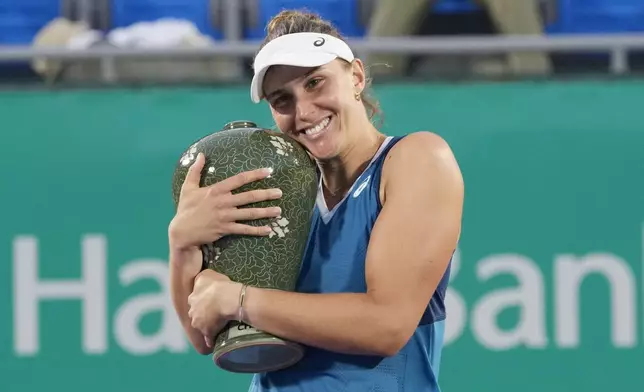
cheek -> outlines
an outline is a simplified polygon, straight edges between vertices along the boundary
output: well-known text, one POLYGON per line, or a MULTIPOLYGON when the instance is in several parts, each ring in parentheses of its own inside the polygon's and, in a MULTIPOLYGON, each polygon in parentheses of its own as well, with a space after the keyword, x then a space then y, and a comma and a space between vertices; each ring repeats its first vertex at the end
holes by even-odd
POLYGON ((351 107, 352 109, 354 103, 351 98, 353 98, 349 95, 345 94, 338 94, 338 96, 336 99, 336 105, 338 112, 342 113, 344 118, 346 117, 352 112, 351 107))
POLYGON ((344 104, 343 99, 340 94, 336 93, 328 93, 330 94, 325 94, 323 99, 319 101, 324 108, 331 111, 335 113, 339 113, 344 104))
POLYGON ((282 133, 286 133, 292 129, 294 125, 293 122, 293 116, 285 115, 278 112, 272 109, 271 109, 274 122, 277 127, 282 133))
POLYGON ((334 103, 336 106, 336 108, 346 108, 352 104, 353 92, 351 89, 346 88, 347 85, 337 86, 334 92, 333 97, 334 103))

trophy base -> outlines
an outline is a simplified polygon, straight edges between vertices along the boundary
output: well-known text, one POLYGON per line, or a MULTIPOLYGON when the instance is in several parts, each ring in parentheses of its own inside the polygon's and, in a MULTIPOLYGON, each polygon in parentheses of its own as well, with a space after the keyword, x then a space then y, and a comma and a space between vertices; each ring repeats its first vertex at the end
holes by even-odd
POLYGON ((237 373, 260 373, 280 370, 291 366, 301 360, 304 354, 304 348, 299 344, 279 338, 256 329, 246 324, 235 322, 231 322, 220 334, 216 340, 213 358, 214 363, 220 368, 227 371, 237 373))

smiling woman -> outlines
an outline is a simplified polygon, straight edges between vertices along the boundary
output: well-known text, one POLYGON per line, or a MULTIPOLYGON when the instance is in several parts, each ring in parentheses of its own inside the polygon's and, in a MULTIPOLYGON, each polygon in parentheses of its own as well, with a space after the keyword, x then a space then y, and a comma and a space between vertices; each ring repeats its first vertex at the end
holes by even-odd
MULTIPOLYGON (((305 147, 319 166, 320 178, 310 234, 295 293, 245 286, 211 270, 194 271, 199 259, 198 242, 217 238, 196 238, 199 233, 229 234, 224 228, 231 225, 219 211, 229 193, 190 188, 182 197, 193 202, 179 207, 170 229, 173 302, 193 345, 202 353, 210 353, 211 347, 203 340, 235 318, 260 330, 306 346, 306 356, 297 364, 282 371, 256 374, 250 391, 294 392, 341 391, 439 391, 438 380, 446 314, 444 299, 450 272, 451 258, 460 236, 464 186, 460 170, 448 144, 435 134, 418 130, 403 137, 389 137, 377 129, 371 119, 379 110, 365 95, 368 84, 364 66, 331 24, 312 14, 286 10, 270 21, 267 38, 256 56, 250 94, 253 102, 267 101, 278 129, 305 147)), ((245 180, 261 179, 266 173, 246 174, 245 180)), ((268 199, 272 192, 257 197, 268 199)), ((251 235, 267 235, 259 230, 251 235)), ((271 216, 268 210, 262 216, 271 216)))
MULTIPOLYGON (((365 122, 365 116, 371 120, 380 110, 365 94, 368 82, 363 64, 359 59, 355 59, 349 47, 331 25, 313 15, 289 11, 285 11, 275 17, 268 27, 268 35, 255 60, 255 75, 251 88, 251 98, 257 103, 264 97, 269 103, 279 129, 289 134, 308 148, 312 154, 321 160, 335 156, 342 148, 342 141, 339 136, 345 135, 339 131, 343 126, 352 127, 365 122), (323 110, 311 110, 301 102, 296 108, 295 101, 300 91, 317 98, 316 105, 323 110), (291 48, 301 48, 298 53, 291 52, 291 48), (301 110, 296 117, 294 109, 301 110)), ((369 136, 375 136, 373 129, 365 129, 369 136)), ((371 144, 379 144, 383 139, 374 139, 371 144)))
MULTIPOLYGON (((294 11, 283 11, 274 17, 267 26, 267 36, 259 49, 261 49, 274 39, 289 34, 306 32, 319 33, 324 34, 342 40, 343 38, 331 23, 321 19, 317 16, 313 14, 294 11)), ((369 95, 367 88, 370 84, 370 80, 366 80, 365 87, 360 93, 360 98, 364 105, 370 119, 375 120, 381 113, 378 102, 369 95)), ((349 69, 352 67, 353 55, 350 50, 345 52, 345 56, 338 56, 338 58, 344 60, 342 64, 349 69)), ((319 37, 313 44, 320 47, 327 43, 323 37, 319 37)), ((257 101, 260 97, 254 97, 257 101)), ((337 47, 342 48, 343 44, 337 47)))

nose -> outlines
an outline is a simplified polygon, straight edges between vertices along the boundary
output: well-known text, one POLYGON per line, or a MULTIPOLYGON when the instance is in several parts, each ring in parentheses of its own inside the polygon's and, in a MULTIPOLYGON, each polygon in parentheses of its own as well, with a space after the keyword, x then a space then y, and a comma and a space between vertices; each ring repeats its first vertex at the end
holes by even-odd
POLYGON ((316 120, 315 116, 316 108, 312 101, 312 100, 304 98, 298 98, 295 103, 296 119, 297 124, 298 122, 298 127, 310 125, 316 120))

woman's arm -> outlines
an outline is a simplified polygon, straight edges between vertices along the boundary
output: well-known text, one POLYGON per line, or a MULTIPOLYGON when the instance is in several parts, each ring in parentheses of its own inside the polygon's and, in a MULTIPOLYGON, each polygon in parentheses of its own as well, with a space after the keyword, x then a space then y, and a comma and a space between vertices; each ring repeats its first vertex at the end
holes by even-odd
POLYGON ((410 338, 445 271, 460 235, 464 187, 459 167, 448 145, 435 134, 424 132, 410 135, 402 140, 391 150, 383 169, 384 202, 382 210, 373 229, 367 253, 366 268, 367 293, 305 294, 248 287, 244 307, 245 321, 259 329, 290 340, 336 352, 390 356, 399 351, 410 338))
POLYGON ((192 327, 190 318, 188 314, 190 308, 188 302, 188 298, 193 290, 195 277, 199 271, 197 266, 201 266, 202 262, 202 253, 200 249, 196 247, 185 249, 179 249, 170 244, 170 284, 171 298, 176 312, 190 342, 199 353, 206 355, 211 353, 213 349, 206 345, 204 335, 198 330, 192 327))

